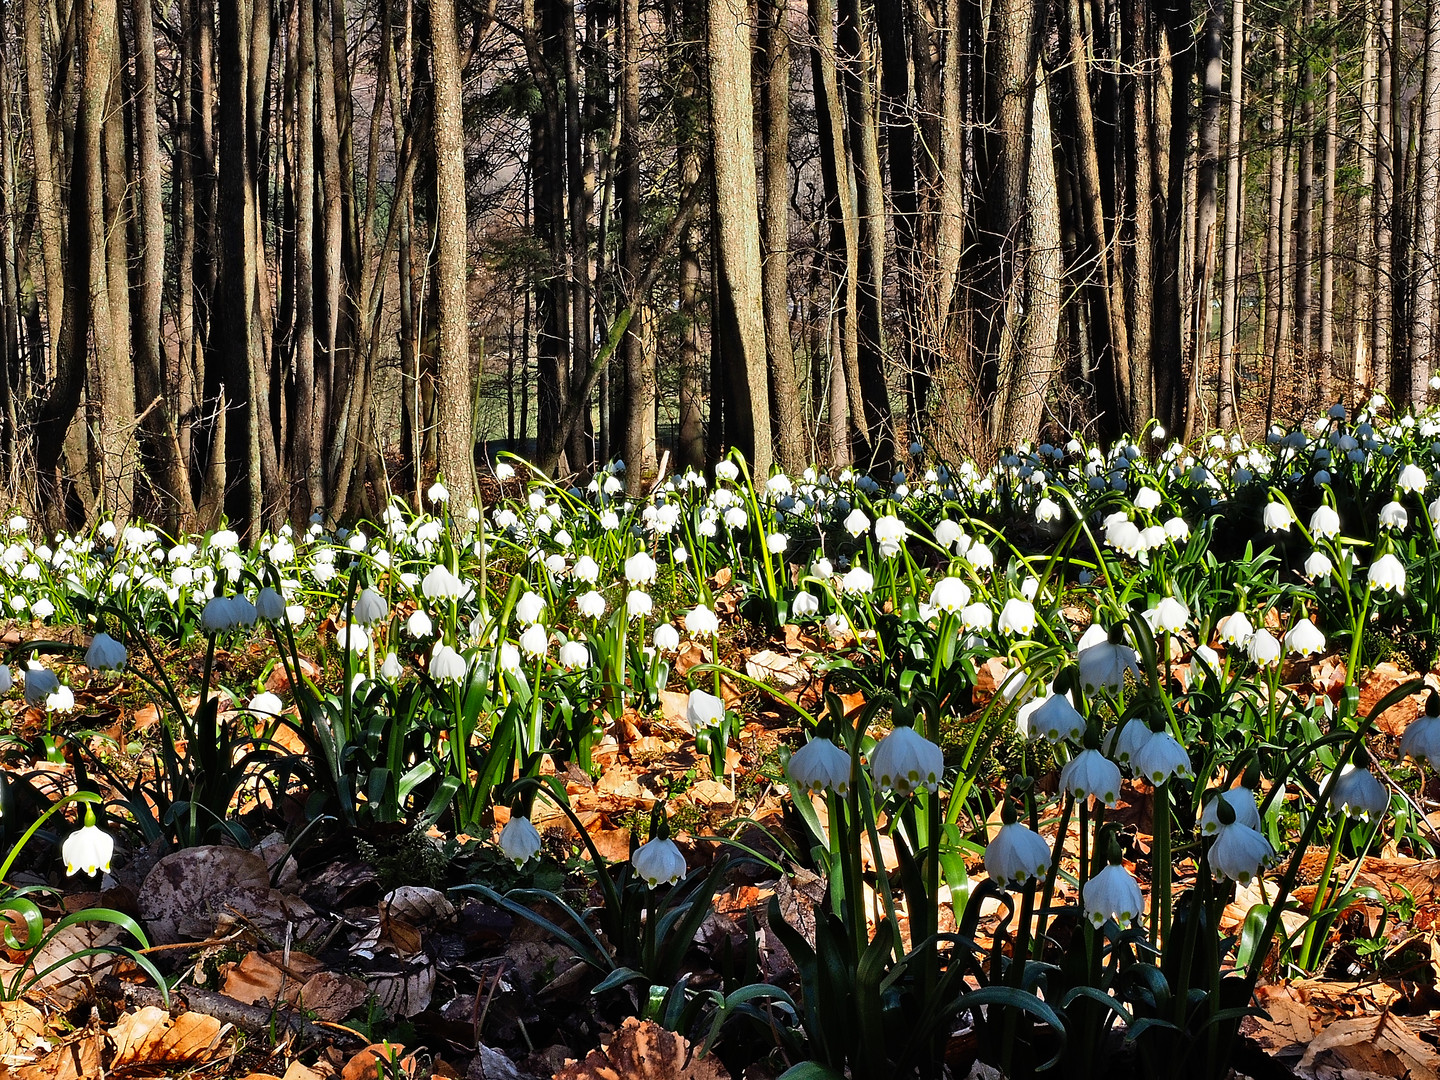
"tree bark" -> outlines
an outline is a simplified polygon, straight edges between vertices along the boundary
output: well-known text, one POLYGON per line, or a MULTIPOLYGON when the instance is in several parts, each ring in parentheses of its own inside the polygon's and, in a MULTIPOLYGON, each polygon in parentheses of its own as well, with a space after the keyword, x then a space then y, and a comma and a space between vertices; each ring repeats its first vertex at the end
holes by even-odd
POLYGON ((717 244, 718 309, 715 313, 716 332, 726 359, 727 383, 726 431, 729 443, 746 456, 758 485, 769 475, 772 456, 758 220, 750 66, 749 14, 744 0, 710 0, 707 26, 714 189, 713 217, 717 244))
POLYGON ((438 467, 450 494, 451 511, 462 515, 475 502, 473 453, 472 390, 466 271, 467 225, 463 120, 461 106, 461 73, 454 0, 430 0, 430 29, 434 79, 434 142, 437 204, 444 209, 437 216, 437 245, 436 282, 438 343, 437 416, 438 467))
POLYGON ((1428 389, 1435 329, 1437 277, 1437 229, 1440 225, 1440 134, 1440 0, 1428 0, 1425 9, 1424 83, 1421 103, 1422 117, 1416 163, 1415 206, 1415 229, 1411 245, 1413 284, 1409 317, 1408 381, 1402 388, 1407 400, 1418 409, 1423 405, 1428 389))
POLYGON ((1233 427, 1237 419, 1235 379, 1236 321, 1238 310, 1238 280, 1241 224, 1240 203, 1242 180, 1241 157, 1245 27, 1244 0, 1233 0, 1231 12, 1231 33, 1228 131, 1226 157, 1226 194, 1224 224, 1224 250, 1217 411, 1217 424, 1223 430, 1233 427))

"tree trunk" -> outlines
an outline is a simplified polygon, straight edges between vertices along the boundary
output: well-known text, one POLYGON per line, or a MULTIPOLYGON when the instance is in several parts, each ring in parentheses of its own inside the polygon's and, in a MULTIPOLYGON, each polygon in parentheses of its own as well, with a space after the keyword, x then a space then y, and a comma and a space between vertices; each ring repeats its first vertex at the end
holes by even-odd
MULTIPOLYGON (((27 89, 27 103, 33 154, 34 181, 33 186, 44 273, 45 304, 53 354, 58 349, 58 335, 63 319, 66 271, 62 253, 64 246, 64 231, 61 213, 62 190, 58 179, 48 117, 48 86, 45 79, 42 0, 23 0, 24 57, 27 89)), ((61 362, 58 355, 52 355, 51 363, 38 365, 37 374, 56 370, 61 362)), ((31 358, 33 363, 44 358, 31 358)))
POLYGON ((1409 402, 1418 409, 1423 405, 1428 389, 1435 329, 1437 277, 1437 229, 1440 225, 1440 135, 1440 0, 1428 0, 1425 10, 1425 53, 1422 117, 1416 163, 1415 206, 1415 229, 1411 246, 1413 285, 1409 315, 1410 334, 1408 383, 1401 388, 1409 402))
POLYGON ((1236 319, 1238 312, 1238 281, 1241 222, 1240 203, 1242 180, 1241 155, 1244 64, 1244 0, 1232 0, 1229 99, 1229 124, 1227 140, 1226 196, 1224 226, 1224 252, 1222 292, 1217 422, 1222 431, 1233 427, 1237 419, 1235 380, 1236 319))
POLYGON ((759 0, 761 15, 760 50, 764 57, 764 80, 761 115, 762 121, 764 188, 762 284, 772 413, 775 419, 775 449, 779 463, 790 475, 798 475, 810 459, 806 438, 801 387, 790 331, 789 277, 790 183, 789 157, 790 71, 789 0, 759 0))
MULTIPOLYGON (((1329 47, 1326 83, 1320 249, 1319 364, 1317 376, 1317 391, 1322 408, 1329 403, 1334 356, 1334 310, 1336 179, 1338 128, 1338 58, 1333 42, 1329 47)), ((1331 27, 1337 24, 1338 0, 1330 0, 1328 15, 1331 27)))
MULTIPOLYGON (((1296 353, 1302 363, 1309 364, 1313 346, 1313 331, 1314 191, 1315 94, 1313 69, 1307 49, 1299 58, 1301 76, 1297 192, 1297 218, 1295 228, 1295 289, 1294 320, 1296 353)), ((1301 24, 1307 34, 1314 24, 1314 0, 1302 0, 1301 24)), ((1306 42, 1302 33, 1301 42, 1306 42)))
MULTIPOLYGON (((1198 401, 1203 372, 1209 357, 1209 332, 1211 317, 1211 289, 1215 260, 1221 97, 1222 93, 1224 0, 1207 0, 1202 46, 1201 91, 1195 188, 1195 209, 1191 280, 1190 350, 1189 359, 1192 403, 1198 401)), ((1187 408, 1186 440, 1191 438, 1199 421, 1198 408, 1187 408)))
POLYGON ((1376 30, 1376 16, 1367 9, 1364 17, 1365 21, 1360 97, 1359 129, 1356 140, 1360 177, 1355 216, 1356 248, 1353 317, 1351 334, 1350 391, 1355 392, 1366 385, 1370 376, 1375 300, 1375 273, 1374 194, 1377 176, 1378 36, 1376 30))
POLYGON ((454 0, 430 0, 430 29, 434 84, 434 142, 437 204, 444 209, 437 216, 437 242, 436 285, 438 346, 437 425, 438 467, 450 494, 452 512, 462 515, 475 502, 473 456, 472 392, 466 272, 467 225, 463 119, 461 104, 461 73, 454 0))
POLYGON ((1391 371, 1393 296, 1394 291, 1392 232, 1395 188, 1393 82, 1395 53, 1393 36, 1394 0, 1380 0, 1376 29, 1378 38, 1376 106, 1375 161, 1375 194, 1373 220, 1375 259, 1374 312, 1372 327, 1372 359, 1371 386, 1384 392, 1389 390, 1391 371))
MULTIPOLYGON (((640 27, 639 0, 621 0, 619 87, 621 139, 619 150, 619 207, 621 219, 620 275, 627 286, 637 282, 643 272, 640 242, 642 207, 640 168, 640 27)), ((624 453, 627 463, 626 478, 632 493, 638 494, 654 477, 658 467, 656 444, 656 370, 654 350, 647 347, 647 336, 642 333, 641 320, 633 318, 622 342, 626 379, 626 423, 624 453)))
POLYGON ((728 386, 726 417, 727 441, 747 457, 758 485, 769 473, 772 456, 758 221, 750 66, 749 14, 744 0, 711 0, 708 10, 707 40, 710 71, 710 111, 713 154, 714 204, 712 208, 717 244, 718 307, 714 322, 725 360, 728 386))

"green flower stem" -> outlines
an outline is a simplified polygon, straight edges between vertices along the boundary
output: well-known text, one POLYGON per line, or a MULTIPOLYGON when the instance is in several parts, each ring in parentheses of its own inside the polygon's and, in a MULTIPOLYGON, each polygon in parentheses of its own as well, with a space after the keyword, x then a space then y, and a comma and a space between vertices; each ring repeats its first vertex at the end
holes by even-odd
POLYGON ((1170 780, 1165 781, 1154 789, 1153 798, 1154 828, 1151 891, 1151 917, 1150 940, 1158 950, 1168 936, 1171 918, 1171 831, 1170 780))
MULTIPOLYGON (((1039 906, 1039 915, 1041 922, 1034 940, 1033 953, 1036 960, 1040 959, 1046 937, 1047 926, 1046 920, 1059 874, 1069 822, 1076 803, 1074 797, 1067 794, 1064 801, 1059 824, 1059 829, 1050 867, 1044 883, 1039 906)), ((1038 833, 1038 821, 1032 820, 1032 828, 1038 833)))

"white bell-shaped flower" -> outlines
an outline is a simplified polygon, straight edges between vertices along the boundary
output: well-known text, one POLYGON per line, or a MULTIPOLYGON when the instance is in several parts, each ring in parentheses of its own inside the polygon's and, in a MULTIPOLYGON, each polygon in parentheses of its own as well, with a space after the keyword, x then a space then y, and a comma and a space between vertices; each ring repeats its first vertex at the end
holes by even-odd
POLYGON ((715 612, 706 605, 700 604, 686 613, 683 621, 687 633, 693 637, 717 635, 719 629, 718 619, 715 612))
POLYGON ((549 638, 548 632, 542 624, 536 623, 526 628, 520 636, 519 643, 522 650, 529 659, 536 659, 545 655, 548 650, 549 638))
POLYGON ((970 601, 972 593, 967 584, 959 578, 947 576, 939 579, 931 591, 930 604, 940 611, 953 614, 964 608, 970 601))
POLYGON ((1306 575, 1314 579, 1322 579, 1328 577, 1333 571, 1334 567, 1331 559, 1323 552, 1315 550, 1306 558, 1303 568, 1306 575))
POLYGON ((85 665, 93 671, 120 671, 125 667, 128 660, 128 653, 124 645, 105 632, 95 634, 85 654, 85 665))
POLYGON ((268 622, 277 622, 284 618, 286 613, 286 605, 283 596, 272 587, 267 586, 260 589, 255 602, 258 618, 268 622))
POLYGON ((575 601, 577 610, 582 616, 594 619, 602 617, 605 613, 607 605, 603 595, 595 590, 590 590, 577 597, 575 601))
POLYGON ((1267 667, 1278 663, 1283 655, 1282 645, 1268 629, 1261 628, 1252 635, 1246 647, 1247 653, 1252 662, 1261 667, 1267 667))
POLYGON ((1094 927, 1099 928, 1112 918, 1123 930, 1142 914, 1143 896, 1133 876, 1121 864, 1109 864, 1085 883, 1082 892, 1085 915, 1094 927))
POLYGON ((431 677, 441 682, 462 680, 465 676, 467 671, 466 659, 452 647, 442 642, 437 642, 432 650, 429 668, 431 677))
POLYGON ((1031 880, 1044 881, 1047 876, 1052 856, 1050 848, 1043 838, 1021 822, 1006 822, 986 847, 984 854, 984 866, 989 877, 1004 888, 1019 889, 1031 880))
POLYGON ((648 553, 642 551, 626 559, 624 563, 624 575, 628 583, 633 586, 654 583, 658 570, 656 562, 648 553))
POLYGON ((1216 877, 1228 879, 1244 886, 1270 866, 1277 856, 1269 840, 1254 828, 1238 821, 1221 825, 1209 853, 1210 868, 1216 877))
POLYGON ((653 631, 652 640, 655 648, 662 653, 674 652, 679 647, 680 637, 678 630, 670 623, 658 623, 653 631))
POLYGON ((1403 532, 1408 528, 1409 514, 1405 507, 1397 501, 1390 501, 1381 508, 1378 518, 1380 528, 1399 532, 1403 532))
POLYGON ((437 564, 427 572, 421 583, 422 593, 426 599, 457 599, 463 596, 465 590, 464 583, 445 566, 437 564))
POLYGON ((652 888, 660 884, 674 884, 684 876, 686 869, 684 857, 675 843, 667 837, 657 837, 644 842, 631 856, 631 862, 637 874, 652 888))
POLYGON ((1243 611, 1237 610, 1225 617, 1220 624, 1218 632, 1218 640, 1224 644, 1242 648, 1248 646, 1251 638, 1254 634, 1255 628, 1243 611))
POLYGON ((42 706, 50 695, 56 692, 60 685, 59 678, 52 671, 33 663, 24 673, 24 696, 27 704, 33 707, 42 706))
POLYGON ((1123 686, 1126 672, 1134 673, 1138 677, 1140 673, 1137 654, 1133 648, 1121 641, 1112 641, 1108 638, 1080 650, 1077 656, 1077 670, 1082 687, 1088 692, 1095 692, 1100 690, 1115 691, 1123 686))
POLYGON ((81 871, 89 875, 109 871, 114 849, 114 841, 112 837, 97 827, 93 809, 87 805, 84 826, 68 837, 62 847, 62 856, 66 866, 66 875, 73 875, 81 871))
POLYGON ((1302 657, 1318 655, 1325 649, 1327 639, 1311 619, 1307 617, 1297 622, 1285 635, 1284 644, 1288 650, 1302 657))
POLYGON ((1037 616, 1034 605, 1020 597, 1011 597, 1002 608, 996 627, 1002 632, 1016 636, 1028 636, 1035 628, 1037 616))
POLYGON ((650 594, 639 589, 631 589, 626 596, 626 608, 628 616, 631 620, 650 615, 653 610, 653 601, 650 594))
POLYGON ((1263 515, 1263 524, 1266 531, 1289 531, 1291 525, 1294 521, 1294 517, 1289 507, 1283 503, 1272 501, 1267 503, 1263 515))
POLYGON ((941 748, 910 727, 901 726, 895 728, 877 744, 871 756, 871 771, 879 788, 909 795, 923 787, 932 792, 936 791, 944 770, 944 758, 941 748))
POLYGON ((813 738, 791 755, 787 768, 791 779, 803 790, 812 793, 832 791, 841 796, 848 794, 851 774, 851 756, 827 738, 813 738))
POLYGON ((1261 827, 1261 820, 1254 794, 1248 787, 1236 786, 1219 793, 1206 802, 1200 818, 1201 833, 1207 836, 1214 835, 1221 827, 1219 806, 1222 801, 1229 806, 1236 822, 1257 830, 1261 827))
POLYGON ((1341 766, 1339 778, 1336 782, 1329 801, 1330 813, 1368 822, 1372 816, 1382 815, 1388 808, 1390 800, 1388 789, 1366 768, 1360 768, 1350 762, 1341 766))
POLYGON ((354 622, 362 626, 369 626, 384 619, 388 613, 389 605, 383 596, 372 588, 366 587, 355 600, 352 618, 354 622))
POLYGON ((725 720, 725 706, 722 698, 698 688, 690 691, 687 701, 686 718, 688 724, 693 732, 718 726, 725 720))
POLYGON ((1085 718, 1073 705, 1068 694, 1052 693, 1040 703, 1029 715, 1029 727, 1032 737, 1044 738, 1051 744, 1067 741, 1077 743, 1083 738, 1086 728, 1085 718))
POLYGON ((1104 744, 1104 749, 1107 754, 1120 764, 1133 766, 1137 756, 1154 735, 1147 721, 1137 718, 1132 718, 1123 725, 1111 731, 1104 744))
POLYGON ((1309 525, 1310 531, 1315 538, 1333 538, 1339 535, 1340 527, 1339 515, 1335 509, 1327 504, 1321 504, 1312 514, 1309 525))
POLYGON ((1405 589, 1406 571, 1403 563, 1392 553, 1387 552, 1375 560, 1368 569, 1367 578, 1368 584, 1375 589, 1386 592, 1392 591, 1403 596, 1405 589))
POLYGON ((528 817, 516 814, 510 817, 503 828, 498 839, 498 845, 502 853, 514 862, 517 870, 540 852, 542 845, 540 834, 528 817))
POLYGON ((528 626, 538 623, 546 606, 545 598, 532 591, 527 590, 517 601, 515 607, 515 614, 518 621, 522 624, 528 626))
POLYGON ((1428 483, 1428 479, 1423 469, 1413 463, 1408 463, 1403 467, 1398 476, 1396 483, 1397 488, 1405 493, 1418 494, 1423 493, 1428 483))
POLYGON ((1063 767, 1059 783, 1077 800, 1093 797, 1111 807, 1118 803, 1121 780, 1119 767, 1095 749, 1088 749, 1083 751, 1063 767))
POLYGON ((1153 732, 1151 737, 1132 758, 1131 765, 1137 775, 1157 786, 1173 778, 1193 779, 1189 755, 1177 740, 1168 731, 1153 732))

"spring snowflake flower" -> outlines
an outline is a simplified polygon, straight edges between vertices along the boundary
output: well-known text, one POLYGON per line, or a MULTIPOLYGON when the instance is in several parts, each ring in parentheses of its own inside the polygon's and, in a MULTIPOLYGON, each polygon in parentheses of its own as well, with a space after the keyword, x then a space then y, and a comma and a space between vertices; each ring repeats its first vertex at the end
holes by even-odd
POLYGON ((626 605, 627 615, 631 620, 642 617, 649 616, 653 610, 653 601, 651 595, 639 589, 631 589, 626 595, 626 605))
POLYGON ((1407 756, 1432 767, 1440 767, 1440 716, 1422 715, 1407 726, 1401 738, 1398 749, 1398 755, 1402 760, 1407 756))
POLYGON ((943 519, 934 526, 934 537, 937 544, 945 550, 950 550, 956 547, 965 537, 963 530, 956 522, 948 519, 943 519))
POLYGON ((1132 672, 1138 677, 1140 673, 1137 654, 1133 648, 1121 641, 1112 641, 1108 638, 1082 649, 1077 653, 1077 670, 1083 687, 1088 693, 1100 690, 1116 691, 1123 685, 1126 672, 1132 672))
POLYGON ((1083 751, 1063 767, 1060 778, 1061 785, 1077 800, 1094 797, 1108 806, 1115 806, 1118 802, 1121 780, 1120 770, 1116 764, 1105 757, 1098 750, 1088 749, 1083 751))
MULTIPOLYGON (((562 666, 569 670, 574 670, 590 665, 590 652, 588 646, 583 642, 573 639, 564 643, 559 650, 559 660, 562 666)), ((655 637, 659 637, 659 627, 655 637)))
POLYGON ((1209 852, 1209 860, 1212 871, 1217 878, 1226 878, 1244 886, 1270 866, 1277 856, 1270 842, 1256 829, 1238 821, 1220 826, 1214 843, 1209 852))
POLYGON ((466 677, 467 665, 465 658, 453 648, 442 642, 437 642, 432 650, 429 666, 430 677, 442 682, 458 681, 466 677))
POLYGON ((429 615, 422 608, 417 608, 408 618, 406 622, 406 630, 409 635, 416 638, 428 637, 433 631, 433 623, 429 615))
POLYGON ((598 619, 603 616, 606 610, 606 602, 602 594, 595 590, 591 590, 577 597, 575 602, 578 612, 583 616, 594 619, 598 619))
POLYGON ((1289 531, 1291 525, 1294 521, 1294 517, 1289 507, 1283 503, 1272 501, 1267 503, 1263 515, 1263 525, 1265 530, 1269 532, 1280 531, 1289 531))
POLYGON ((1400 595, 1404 594, 1405 588, 1406 572, 1403 563, 1392 553, 1384 553, 1372 563, 1367 574, 1368 584, 1373 588, 1386 592, 1392 591, 1400 595))
POLYGON ((45 707, 47 711, 56 712, 69 712, 74 708, 75 702, 73 692, 67 684, 60 683, 53 693, 49 694, 45 700, 45 707))
POLYGON ((1248 787, 1237 786, 1221 792, 1206 802, 1200 821, 1201 834, 1208 836, 1215 835, 1221 828, 1219 805, 1222 800, 1233 813, 1235 822, 1257 830, 1261 827, 1261 820, 1254 794, 1248 787))
POLYGON ((100 632, 95 635, 85 655, 85 665, 93 671, 120 671, 125 667, 128 660, 128 653, 125 646, 105 632, 100 632))
POLYGON ((1331 575, 1334 569, 1333 564, 1329 557, 1323 552, 1317 550, 1311 552, 1303 565, 1303 569, 1306 575, 1313 579, 1322 579, 1331 575))
POLYGON ((923 787, 932 792, 936 791, 944 769, 943 751, 911 727, 900 726, 895 728, 877 744, 871 756, 871 768, 878 787, 908 795, 923 787))
POLYGON ((62 856, 66 866, 66 875, 73 875, 81 871, 89 875, 109 871, 114 849, 114 839, 97 827, 93 809, 87 805, 84 826, 68 837, 62 846, 62 856))
POLYGON ((1153 511, 1159 507, 1162 501, 1160 492, 1147 485, 1139 488, 1133 499, 1133 504, 1137 509, 1148 512, 1153 511))
POLYGON ((718 619, 714 611, 705 605, 701 604, 690 610, 684 617, 684 625, 687 632, 693 637, 717 635, 719 628, 718 619))
POLYGON ((1400 472, 1396 482, 1397 488, 1405 493, 1419 494, 1424 492, 1428 483, 1428 479, 1423 469, 1413 463, 1408 463, 1400 472))
POLYGON ((1177 740, 1168 732, 1153 732, 1151 737, 1131 760, 1132 769, 1156 787, 1174 777, 1184 780, 1194 779, 1189 756, 1177 740))
POLYGON ((931 592, 930 601, 931 605, 940 611, 953 614, 959 611, 969 603, 971 598, 971 591, 967 584, 957 577, 945 577, 938 580, 931 592))
POLYGON ((524 625, 530 625, 538 623, 546 606, 546 602, 543 597, 532 591, 526 591, 516 603, 515 610, 516 618, 524 625))
POLYGON ((841 796, 848 795, 851 772, 851 760, 849 755, 829 739, 813 738, 791 755, 787 768, 790 777, 799 788, 813 794, 832 791, 841 796))
POLYGON ((1128 557, 1136 557, 1145 547, 1141 530, 1132 522, 1127 519, 1113 521, 1105 530, 1105 543, 1128 557))
POLYGON ((984 866, 989 877, 1004 888, 1019 889, 1032 880, 1043 882, 1048 874, 1052 853, 1045 840, 1025 825, 1016 820, 1004 824, 986 847, 984 854, 984 866))
POLYGON ((1266 629, 1261 629, 1256 631, 1250 638, 1246 647, 1248 656, 1257 666, 1266 667, 1279 663, 1283 653, 1281 643, 1266 629))
POLYGON ((1311 619, 1307 617, 1296 623, 1285 635, 1284 644, 1286 649, 1302 657, 1318 655, 1326 648, 1326 638, 1311 619))
POLYGON ((628 583, 633 586, 655 582, 658 569, 656 562, 647 552, 642 551, 635 554, 626 559, 624 565, 624 575, 628 583))
POLYGON ((1006 602, 1000 614, 997 626, 1001 632, 1017 636, 1027 636, 1034 630, 1037 619, 1035 608, 1029 601, 1018 597, 1013 597, 1006 602))
POLYGON ((880 555, 885 558, 892 558, 898 554, 909 533, 908 527, 899 518, 892 515, 886 515, 875 521, 874 532, 880 555))
POLYGON ((527 628, 520 636, 519 641, 520 647, 527 657, 534 659, 544 656, 548 650, 549 640, 548 632, 542 624, 534 623, 527 628))
POLYGON ((1382 815, 1389 807, 1389 793, 1385 786, 1367 769, 1348 763, 1341 766, 1340 773, 1330 797, 1330 813, 1368 822, 1372 816, 1382 815))
POLYGON ((336 630, 336 643, 342 648, 347 648, 356 652, 361 652, 369 648, 371 644, 371 638, 369 633, 364 627, 357 624, 340 625, 336 630))
POLYGON ((871 522, 868 516, 859 508, 855 508, 848 514, 843 523, 845 530, 854 538, 858 538, 870 528, 871 522))
POLYGON ((632 867, 651 889, 662 883, 673 885, 685 875, 686 867, 684 857, 675 843, 667 837, 646 840, 631 856, 632 867))
POLYGON ((698 688, 690 691, 687 701, 686 720, 692 731, 697 733, 701 730, 719 726, 725 720, 725 709, 723 698, 698 688))
POLYGON ((1074 706, 1066 694, 1050 693, 1029 715, 1029 728, 1032 737, 1042 737, 1053 745, 1063 741, 1078 742, 1083 738, 1086 727, 1085 719, 1074 706))
POLYGON ((403 673, 403 668, 396 653, 388 652, 380 668, 380 677, 392 683, 398 681, 403 673))
POLYGON ((1378 519, 1380 528, 1399 532, 1403 532, 1408 528, 1409 518, 1408 512, 1402 504, 1396 501, 1390 501, 1381 508, 1378 519))
POLYGON ((1311 533, 1317 538, 1333 538, 1338 536, 1340 531, 1340 522, 1338 512, 1328 504, 1322 504, 1312 514, 1309 525, 1311 533))
POLYGON ((540 834, 528 817, 514 814, 506 823, 502 829, 497 842, 502 853, 514 862, 517 870, 540 852, 542 845, 540 834))
POLYGON ((662 653, 674 652, 678 647, 680 639, 678 630, 671 623, 663 622, 657 625, 653 631, 652 640, 655 648, 662 653))
POLYGON ((1173 633, 1177 633, 1185 628, 1190 614, 1187 606, 1181 601, 1172 596, 1166 596, 1160 600, 1156 607, 1147 612, 1147 621, 1151 626, 1152 630, 1173 633))
POLYGON ((355 600, 352 616, 353 621, 362 626, 369 626, 384 619, 388 613, 389 607, 384 597, 372 588, 365 588, 355 600))
POLYGON ((813 562, 810 567, 810 571, 811 575, 821 580, 830 580, 834 575, 835 571, 832 562, 828 558, 822 557, 813 562))
POLYGON ((599 567, 596 561, 587 553, 579 558, 571 570, 571 576, 584 584, 594 585, 598 579, 599 573, 599 567))
POLYGON ((791 605, 791 614, 801 618, 814 616, 819 613, 820 606, 818 597, 808 592, 800 592, 794 598, 791 605))
POLYGON ((1086 916, 1095 928, 1103 927, 1111 917, 1123 930, 1139 917, 1143 907, 1143 897, 1135 878, 1121 864, 1111 863, 1093 876, 1083 887, 1083 904, 1086 916))
POLYGON ((717 480, 728 482, 733 482, 739 477, 739 468, 734 462, 726 460, 716 464, 714 472, 717 480))
POLYGON ((1044 497, 1037 504, 1035 508, 1035 517, 1037 522, 1043 524, 1059 521, 1063 513, 1061 506, 1050 498, 1044 497))
POLYGON ((766 535, 766 548, 769 553, 778 555, 784 553, 789 543, 789 539, 788 535, 782 532, 773 532, 766 535))
POLYGON ((988 604, 982 601, 975 601, 965 606, 961 611, 960 616, 962 625, 968 630, 979 631, 991 629, 994 619, 994 613, 988 604))
POLYGON ((444 503, 449 501, 449 494, 448 490, 442 483, 437 480, 427 491, 427 498, 434 503, 444 503))
POLYGON ((262 717, 276 718, 285 710, 282 700, 275 694, 267 691, 256 694, 249 701, 247 707, 248 711, 262 717))
POLYGON ((1247 647, 1255 632, 1255 628, 1244 612, 1236 610, 1229 615, 1221 622, 1218 634, 1218 640, 1222 643, 1240 648, 1247 647))
POLYGON ((24 673, 24 695, 27 705, 34 707, 42 706, 48 697, 56 692, 60 685, 59 679, 52 671, 33 663, 24 673))
POLYGON ((286 606, 283 596, 273 588, 268 586, 261 589, 257 595, 255 604, 258 618, 267 622, 275 622, 284 618, 286 606))
POLYGON ((13 683, 12 673, 10 667, 4 664, 0 664, 0 694, 8 693, 12 687, 13 683))
POLYGON ((856 566, 849 570, 841 579, 841 586, 843 591, 851 594, 862 595, 870 593, 875 585, 873 575, 862 567, 856 566))
POLYGON ((457 599, 463 596, 465 591, 464 583, 443 565, 437 564, 428 571, 422 581, 421 586, 422 593, 426 599, 432 600, 441 599, 457 599))
POLYGON ((1154 736, 1148 723, 1138 718, 1132 718, 1122 726, 1112 731, 1105 742, 1105 749, 1120 764, 1133 765, 1140 754, 1154 736))

